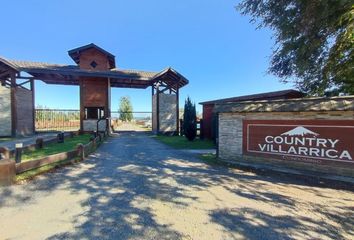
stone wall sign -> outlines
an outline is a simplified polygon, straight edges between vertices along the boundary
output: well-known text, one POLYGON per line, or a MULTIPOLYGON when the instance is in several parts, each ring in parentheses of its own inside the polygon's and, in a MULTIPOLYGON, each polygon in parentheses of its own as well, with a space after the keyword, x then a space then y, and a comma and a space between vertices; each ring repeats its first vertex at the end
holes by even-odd
POLYGON ((295 161, 303 161, 317 163, 321 163, 330 161, 335 162, 352 163, 354 167, 354 120, 260 120, 243 120, 243 154, 260 156, 265 157, 270 156, 286 160, 295 161))

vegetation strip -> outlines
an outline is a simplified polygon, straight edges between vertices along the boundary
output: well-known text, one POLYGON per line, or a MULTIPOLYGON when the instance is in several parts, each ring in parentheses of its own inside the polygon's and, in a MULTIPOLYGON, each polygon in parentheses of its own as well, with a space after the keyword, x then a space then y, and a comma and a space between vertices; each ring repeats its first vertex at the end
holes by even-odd
POLYGON ((81 143, 81 144, 85 144, 89 142, 91 134, 82 134, 84 135, 79 135, 72 138, 65 138, 65 139, 64 143, 49 143, 48 145, 44 145, 42 149, 38 149, 33 151, 29 150, 25 151, 24 152, 22 156, 22 161, 24 162, 32 160, 37 159, 56 154, 70 151, 76 148, 77 145, 81 143))
MULTIPOLYGON (((87 157, 90 153, 94 152, 104 139, 104 138, 97 137, 92 141, 88 142, 87 144, 83 145, 83 156, 80 156, 81 154, 78 149, 60 153, 44 157, 45 158, 25 162, 23 163, 16 164, 16 172, 18 173, 15 178, 15 181, 18 182, 31 178, 35 176, 49 171, 59 166, 70 164, 80 161, 83 157, 87 157)), ((91 135, 85 134, 89 136, 91 135)))

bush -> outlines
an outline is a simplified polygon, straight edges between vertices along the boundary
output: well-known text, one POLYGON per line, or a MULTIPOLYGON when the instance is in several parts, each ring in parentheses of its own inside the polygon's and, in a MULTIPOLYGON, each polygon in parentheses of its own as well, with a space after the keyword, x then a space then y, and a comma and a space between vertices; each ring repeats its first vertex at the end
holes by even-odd
POLYGON ((196 115, 196 111, 195 104, 192 103, 190 98, 188 97, 185 102, 184 111, 183 122, 183 126, 184 134, 189 141, 193 141, 196 137, 197 133, 196 115))

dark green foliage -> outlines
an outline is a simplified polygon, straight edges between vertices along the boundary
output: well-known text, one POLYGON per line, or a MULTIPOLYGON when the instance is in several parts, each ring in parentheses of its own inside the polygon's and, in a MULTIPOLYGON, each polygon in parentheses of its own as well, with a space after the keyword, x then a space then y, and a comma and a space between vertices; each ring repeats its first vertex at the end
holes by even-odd
POLYGON ((119 113, 119 119, 125 122, 130 122, 133 118, 133 108, 129 97, 125 96, 120 98, 119 113))
POLYGON ((252 22, 258 22, 258 27, 268 27, 275 31, 275 40, 276 44, 273 51, 269 72, 281 78, 282 82, 287 82, 292 81, 301 90, 310 94, 319 95, 337 95, 341 93, 354 94, 354 4, 353 0, 243 0, 238 7, 242 14, 246 14, 252 17, 252 22))
POLYGON ((197 132, 196 115, 196 111, 195 104, 192 103, 190 98, 188 97, 185 102, 184 111, 183 122, 183 126, 184 134, 189 141, 193 141, 196 137, 197 132))

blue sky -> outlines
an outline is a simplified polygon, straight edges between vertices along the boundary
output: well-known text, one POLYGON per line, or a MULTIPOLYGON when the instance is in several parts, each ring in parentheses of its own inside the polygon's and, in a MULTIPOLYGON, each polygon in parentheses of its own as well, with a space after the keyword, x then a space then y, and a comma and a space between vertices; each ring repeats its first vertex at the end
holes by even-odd
MULTIPOLYGON (((1 2, 2 37, 0 39, 0 55, 10 59, 40 61, 52 63, 74 64, 66 52, 70 49, 93 42, 116 56, 116 60, 118 68, 159 71, 168 66, 172 66, 190 80, 190 84, 181 90, 180 102, 182 106, 185 98, 189 95, 196 103, 208 100, 291 88, 293 86, 281 84, 275 76, 266 74, 273 43, 271 31, 266 29, 256 30, 256 26, 249 23, 248 17, 242 16, 235 10, 238 0, 185 0, 177 1, 167 0, 131 1, 115 0, 74 0, 47 1, 31 0, 13 0, 1 2)), ((78 87, 52 86, 36 81, 36 104, 45 105, 52 108, 61 108, 78 109, 79 105, 78 87)), ((151 90, 112 89, 112 110, 117 110, 120 96, 130 96, 136 111, 151 111, 151 90)))

